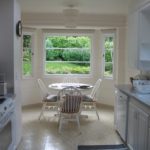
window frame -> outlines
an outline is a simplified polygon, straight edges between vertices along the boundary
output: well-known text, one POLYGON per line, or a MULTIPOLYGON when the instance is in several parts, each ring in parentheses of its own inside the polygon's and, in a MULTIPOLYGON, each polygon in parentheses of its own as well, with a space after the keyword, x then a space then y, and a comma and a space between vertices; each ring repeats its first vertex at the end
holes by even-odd
POLYGON ((42 68, 43 72, 43 77, 47 77, 45 78, 57 76, 58 78, 59 76, 62 77, 68 75, 76 77, 76 76, 79 77, 91 77, 92 75, 92 63, 93 55, 92 57, 93 42, 93 32, 87 33, 84 32, 83 34, 82 32, 80 33, 71 32, 71 31, 70 29, 67 33, 67 31, 63 32, 62 31, 58 32, 60 31, 56 32, 52 32, 52 33, 47 31, 43 33, 43 64, 42 66, 43 70, 42 68), (45 64, 46 56, 45 45, 45 41, 46 37, 48 37, 49 36, 87 36, 89 37, 91 41, 91 45, 90 50, 91 48, 90 55, 90 70, 89 74, 46 74, 45 71, 45 64))
POLYGON ((110 31, 106 32, 102 32, 102 75, 104 79, 106 79, 113 80, 115 75, 114 73, 116 72, 114 72, 115 68, 115 60, 114 62, 115 58, 115 55, 116 51, 115 53, 116 49, 115 51, 116 47, 116 41, 115 43, 116 39, 116 33, 117 32, 113 31, 108 32, 110 31), (106 76, 105 73, 105 63, 106 65, 105 58, 105 38, 107 38, 108 37, 113 37, 114 48, 113 49, 112 65, 112 77, 106 76))
POLYGON ((34 31, 23 31, 22 35, 22 79, 33 79, 34 75, 34 69, 35 71, 34 64, 34 58, 35 60, 34 55, 34 39, 35 41, 34 31), (31 75, 27 76, 23 74, 24 73, 23 70, 23 47, 24 49, 23 44, 24 40, 23 42, 23 36, 25 35, 30 35, 31 37, 31 50, 32 56, 31 67, 32 65, 31 75))

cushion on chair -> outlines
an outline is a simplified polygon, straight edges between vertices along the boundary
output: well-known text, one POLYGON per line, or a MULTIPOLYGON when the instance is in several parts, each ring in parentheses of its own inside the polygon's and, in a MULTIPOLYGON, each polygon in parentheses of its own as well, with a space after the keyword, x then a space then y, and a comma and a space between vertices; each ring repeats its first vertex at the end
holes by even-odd
POLYGON ((93 98, 89 95, 83 95, 83 102, 92 102, 93 100, 93 98))
POLYGON ((57 95, 48 95, 45 99, 44 101, 47 102, 56 102, 57 100, 57 95))

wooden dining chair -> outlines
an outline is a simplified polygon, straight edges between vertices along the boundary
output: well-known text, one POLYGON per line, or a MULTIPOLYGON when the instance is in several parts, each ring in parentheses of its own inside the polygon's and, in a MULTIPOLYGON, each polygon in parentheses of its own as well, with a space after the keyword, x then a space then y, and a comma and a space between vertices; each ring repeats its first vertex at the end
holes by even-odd
POLYGON ((57 95, 50 94, 44 83, 41 79, 36 80, 38 81, 38 83, 40 91, 41 98, 42 102, 42 107, 39 117, 39 121, 43 115, 44 118, 44 111, 49 110, 55 111, 54 110, 58 111, 58 110, 57 95))
POLYGON ((78 126, 80 132, 80 123, 79 119, 80 113, 82 106, 81 108, 82 102, 82 96, 81 92, 77 89, 73 87, 69 87, 65 88, 58 92, 59 111, 59 133, 61 132, 62 126, 63 121, 76 121, 78 126))
POLYGON ((97 97, 96 96, 98 92, 101 92, 99 90, 101 83, 102 80, 100 79, 98 79, 95 84, 90 94, 88 95, 83 95, 83 110, 86 109, 84 110, 90 109, 88 110, 93 110, 97 113, 96 114, 99 121, 99 116, 96 105, 97 101, 97 97))

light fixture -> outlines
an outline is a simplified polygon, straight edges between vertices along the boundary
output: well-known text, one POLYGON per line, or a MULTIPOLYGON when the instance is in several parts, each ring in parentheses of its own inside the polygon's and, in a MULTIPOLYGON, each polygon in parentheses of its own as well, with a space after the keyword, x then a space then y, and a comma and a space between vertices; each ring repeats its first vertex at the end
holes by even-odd
POLYGON ((63 11, 64 23, 65 27, 70 28, 76 28, 77 26, 78 19, 79 13, 78 9, 74 8, 74 5, 69 5, 68 8, 64 9, 63 11))

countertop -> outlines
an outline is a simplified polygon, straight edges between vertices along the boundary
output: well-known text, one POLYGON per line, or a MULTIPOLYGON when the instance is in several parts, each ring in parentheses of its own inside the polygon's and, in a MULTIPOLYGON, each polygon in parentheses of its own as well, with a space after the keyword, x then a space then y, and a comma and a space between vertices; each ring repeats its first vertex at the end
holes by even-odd
POLYGON ((0 96, 2 98, 0 99, 4 99, 11 98, 13 99, 17 96, 13 93, 8 93, 4 96, 0 96))
POLYGON ((146 106, 150 108, 150 94, 143 94, 139 93, 130 85, 115 85, 115 87, 121 91, 129 96, 134 98, 138 101, 145 105, 146 106))

